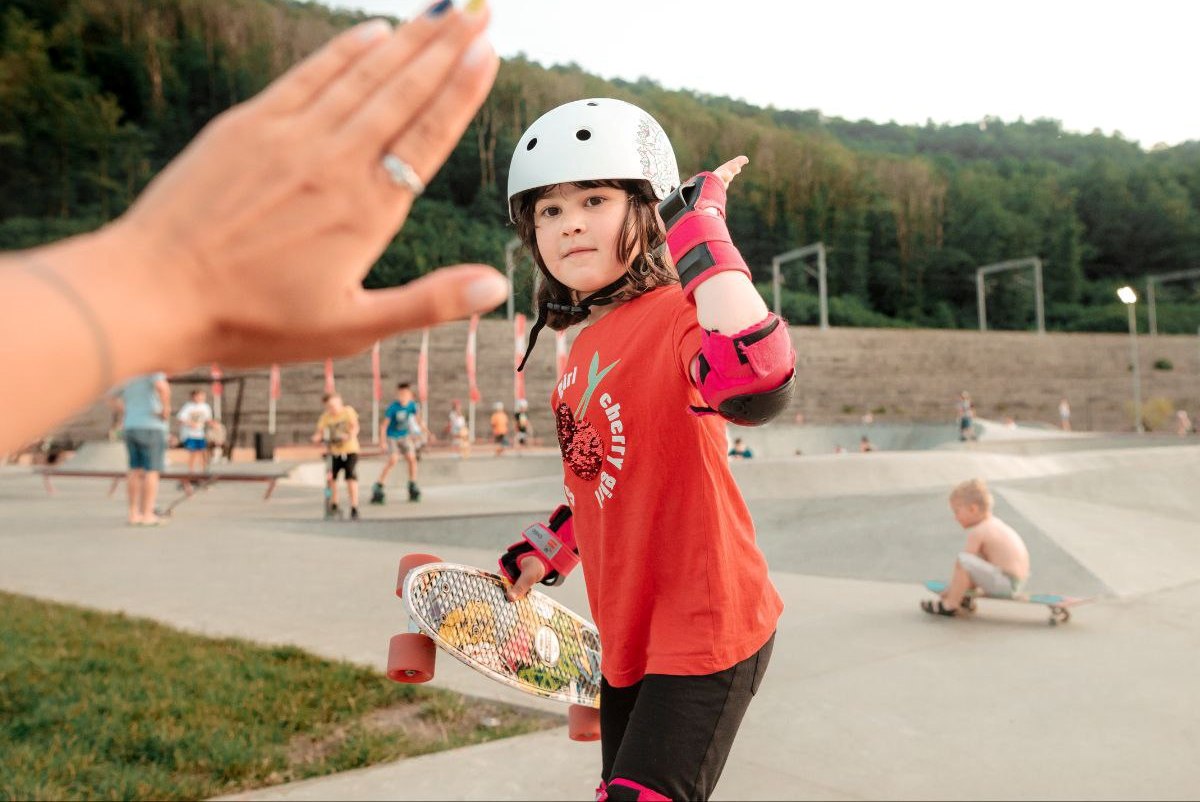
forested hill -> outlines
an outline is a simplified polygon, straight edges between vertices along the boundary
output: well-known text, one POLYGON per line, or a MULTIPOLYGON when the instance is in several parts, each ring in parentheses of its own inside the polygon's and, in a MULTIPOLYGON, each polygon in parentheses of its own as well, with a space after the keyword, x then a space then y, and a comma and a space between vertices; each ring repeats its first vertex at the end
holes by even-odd
MULTIPOLYGON (((524 126, 556 104, 584 96, 615 96, 650 110, 671 135, 683 171, 696 171, 743 152, 752 160, 731 194, 732 233, 767 292, 773 255, 820 240, 827 248, 833 325, 974 326, 976 318, 974 268, 1027 255, 1044 259, 1048 327, 1060 330, 1123 330, 1126 318, 1113 289, 1147 275, 1200 268, 1200 141, 1147 151, 1115 135, 1067 133, 1053 120, 913 126, 824 118, 818 111, 765 109, 731 99, 663 89, 652 81, 607 82, 571 66, 544 67, 517 57, 506 61, 488 101, 398 237, 367 278, 372 286, 399 283, 448 261, 479 260, 503 266, 503 246, 512 236, 502 204, 509 156, 524 126)), ((121 212, 149 180, 215 113, 252 95, 286 67, 359 17, 314 5, 275 0, 4 0, 0 17, 0 248, 13 248, 91 228, 121 212)), ((1030 282, 1018 273, 996 278, 989 289, 988 320, 998 327, 1027 328, 1034 318, 1030 282)), ((1170 283, 1158 289, 1160 331, 1195 332, 1200 322, 1200 281, 1170 283)), ((785 313, 793 323, 815 322, 814 283, 792 264, 785 282, 785 313)), ((527 295, 527 269, 517 289, 527 295)))

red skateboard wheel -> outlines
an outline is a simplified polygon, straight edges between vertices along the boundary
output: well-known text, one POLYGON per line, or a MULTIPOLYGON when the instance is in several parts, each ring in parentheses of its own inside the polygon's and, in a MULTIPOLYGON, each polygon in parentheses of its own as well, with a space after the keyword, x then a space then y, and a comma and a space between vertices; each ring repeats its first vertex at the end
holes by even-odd
POLYGON ((392 637, 389 646, 387 676, 394 681, 409 684, 428 682, 433 678, 435 669, 436 647, 434 643, 428 636, 418 633, 401 633, 392 637))
POLYGON ((568 723, 569 737, 576 741, 594 741, 600 739, 600 717, 598 709, 588 706, 571 704, 568 711, 568 723))
POLYGON ((403 582, 409 571, 417 567, 430 563, 442 561, 440 557, 430 554, 418 553, 406 554, 401 560, 397 577, 396 596, 403 598, 403 582))

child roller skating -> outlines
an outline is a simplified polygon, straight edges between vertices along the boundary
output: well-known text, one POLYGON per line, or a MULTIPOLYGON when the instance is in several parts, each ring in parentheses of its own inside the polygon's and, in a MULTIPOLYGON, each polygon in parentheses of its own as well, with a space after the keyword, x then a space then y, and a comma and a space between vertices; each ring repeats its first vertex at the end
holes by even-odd
POLYGON ((358 503, 359 491, 356 470, 359 452, 358 432, 359 428, 358 416, 353 407, 345 405, 340 395, 335 392, 326 394, 323 398, 324 410, 318 421, 311 439, 313 443, 323 443, 326 451, 326 518, 339 517, 337 479, 340 474, 344 475, 350 506, 350 520, 359 519, 358 503))
POLYGON ((386 500, 385 486, 389 475, 403 454, 408 469, 408 497, 410 502, 420 501, 420 491, 417 485, 418 465, 416 452, 421 431, 419 420, 420 406, 414 398, 409 382, 397 384, 395 398, 386 409, 380 425, 380 439, 387 443, 388 459, 372 489, 371 504, 384 504, 386 500))

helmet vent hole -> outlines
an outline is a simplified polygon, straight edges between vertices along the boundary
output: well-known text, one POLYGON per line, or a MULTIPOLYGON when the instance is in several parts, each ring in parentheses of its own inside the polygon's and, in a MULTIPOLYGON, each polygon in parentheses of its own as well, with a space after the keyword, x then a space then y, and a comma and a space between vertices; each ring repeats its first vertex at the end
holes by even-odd
POLYGON ((538 139, 535 137, 530 139, 526 146, 527 151, 530 151, 537 145, 538 139))
POLYGON ((594 107, 594 106, 598 106, 598 103, 597 103, 593 101, 589 101, 586 105, 594 107))
POLYGON ((575 135, 578 140, 582 141, 586 141, 590 139, 592 135, 590 131, 586 128, 582 128, 577 131, 575 135))

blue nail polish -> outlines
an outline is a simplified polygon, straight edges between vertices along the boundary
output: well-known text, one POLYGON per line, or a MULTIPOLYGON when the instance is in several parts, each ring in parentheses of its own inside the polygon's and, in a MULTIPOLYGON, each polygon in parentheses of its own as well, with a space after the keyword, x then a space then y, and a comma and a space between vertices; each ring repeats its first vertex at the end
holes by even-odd
POLYGON ((440 16, 450 8, 452 4, 452 0, 439 0, 427 9, 426 15, 432 18, 440 16))

